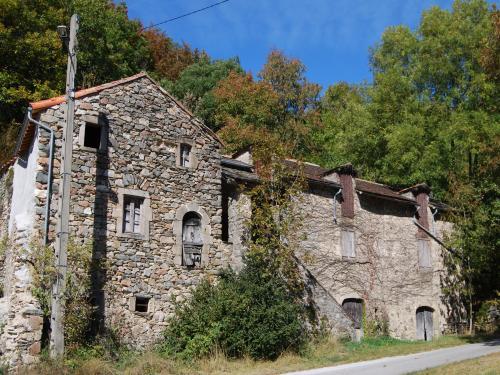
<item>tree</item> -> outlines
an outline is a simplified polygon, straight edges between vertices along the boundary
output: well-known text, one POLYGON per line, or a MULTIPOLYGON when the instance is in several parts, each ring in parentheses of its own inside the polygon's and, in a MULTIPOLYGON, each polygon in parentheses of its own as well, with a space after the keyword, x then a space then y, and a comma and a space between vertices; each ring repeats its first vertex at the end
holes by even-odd
POLYGON ((302 157, 308 154, 313 147, 311 140, 311 132, 314 127, 318 126, 318 117, 319 95, 321 90, 321 86, 317 84, 309 82, 305 77, 306 67, 300 60, 285 56, 282 51, 276 50, 272 50, 269 54, 266 63, 258 75, 259 78, 270 85, 278 96, 279 100, 279 114, 278 121, 281 125, 280 136, 281 140, 292 146, 290 149, 291 155, 295 157, 302 157))
POLYGON ((126 7, 122 4, 115 5, 111 0, 75 0, 61 1, 49 0, 28 2, 19 0, 0 1, 0 131, 11 135, 1 140, 8 146, 2 148, 1 160, 9 159, 15 142, 13 137, 17 132, 15 128, 22 118, 28 102, 61 94, 64 90, 67 57, 56 31, 58 25, 67 24, 73 11, 80 15, 78 62, 77 87, 87 87, 131 75, 152 66, 146 39, 140 33, 142 26, 139 21, 128 20, 126 7))
POLYGON ((271 137, 277 132, 280 125, 278 121, 278 96, 267 83, 254 81, 251 75, 243 75, 231 71, 226 78, 220 81, 212 92, 215 103, 214 119, 215 129, 219 130, 219 134, 225 142, 226 150, 231 153, 250 145, 260 144, 261 140, 271 137))
POLYGON ((154 73, 158 75, 161 79, 165 79, 169 81, 173 81, 177 80, 184 69, 199 59, 199 54, 197 50, 193 51, 187 43, 180 45, 175 42, 161 31, 153 28, 144 31, 143 34, 147 41, 153 59, 154 73))
POLYGON ((215 104, 212 90, 216 87, 217 83, 229 75, 232 70, 240 74, 244 73, 237 58, 211 61, 208 56, 202 56, 199 62, 195 63, 184 69, 180 75, 178 80, 174 82, 161 82, 164 86, 198 116, 203 119, 206 125, 215 130, 218 128, 215 122, 215 104))

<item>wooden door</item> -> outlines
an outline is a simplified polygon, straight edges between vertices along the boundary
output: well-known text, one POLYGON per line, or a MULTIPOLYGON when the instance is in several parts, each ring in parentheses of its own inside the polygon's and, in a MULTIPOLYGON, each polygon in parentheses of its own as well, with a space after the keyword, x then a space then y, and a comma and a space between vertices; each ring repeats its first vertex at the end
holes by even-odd
POLYGON ((354 324, 354 328, 359 329, 363 328, 362 327, 363 304, 362 299, 347 299, 341 304, 346 314, 353 320, 354 324))
POLYGON ((417 309, 416 316, 416 327, 417 339, 427 341, 431 341, 433 337, 433 309, 426 307, 421 307, 417 309))

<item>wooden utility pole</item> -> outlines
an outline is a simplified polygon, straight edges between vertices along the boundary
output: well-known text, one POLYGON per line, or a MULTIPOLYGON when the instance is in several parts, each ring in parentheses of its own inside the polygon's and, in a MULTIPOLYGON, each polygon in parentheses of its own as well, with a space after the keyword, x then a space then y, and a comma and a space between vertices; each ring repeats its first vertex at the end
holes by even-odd
POLYGON ((75 99, 75 78, 77 66, 77 58, 76 54, 77 46, 77 35, 79 24, 79 16, 75 14, 71 17, 70 26, 70 31, 68 47, 68 55, 66 89, 66 123, 63 132, 62 163, 59 208, 59 214, 55 247, 55 265, 57 273, 57 277, 53 287, 51 311, 51 325, 50 346, 51 354, 52 358, 61 357, 64 353, 64 295, 67 267, 67 249, 69 237, 69 222, 71 178, 73 143, 74 113, 75 99))

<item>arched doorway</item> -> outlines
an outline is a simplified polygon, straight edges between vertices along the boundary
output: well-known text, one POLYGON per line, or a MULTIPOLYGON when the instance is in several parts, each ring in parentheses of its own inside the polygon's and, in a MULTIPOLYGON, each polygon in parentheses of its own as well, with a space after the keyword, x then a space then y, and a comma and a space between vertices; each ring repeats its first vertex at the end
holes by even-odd
POLYGON ((201 253, 203 245, 202 234, 202 224, 201 217, 195 212, 189 212, 184 215, 182 227, 182 248, 183 256, 182 258, 184 266, 193 267, 201 264, 201 253))
POLYGON ((363 307, 363 300, 354 298, 346 298, 342 303, 342 307, 345 313, 351 318, 354 323, 354 329, 362 329, 363 307))
POLYGON ((434 310, 427 306, 422 306, 416 309, 416 331, 417 339, 427 341, 431 341, 433 337, 433 314, 434 310))

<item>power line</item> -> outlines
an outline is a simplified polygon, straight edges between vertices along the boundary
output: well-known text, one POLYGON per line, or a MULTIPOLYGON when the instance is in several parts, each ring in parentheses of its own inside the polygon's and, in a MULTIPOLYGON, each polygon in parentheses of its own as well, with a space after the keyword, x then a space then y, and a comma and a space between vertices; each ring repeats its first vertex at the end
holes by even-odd
POLYGON ((148 26, 143 28, 142 30, 145 30, 151 28, 182 18, 209 9, 224 3, 228 2, 230 0, 223 0, 205 7, 203 8, 198 9, 185 14, 168 19, 159 23, 148 26))

